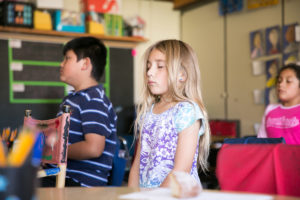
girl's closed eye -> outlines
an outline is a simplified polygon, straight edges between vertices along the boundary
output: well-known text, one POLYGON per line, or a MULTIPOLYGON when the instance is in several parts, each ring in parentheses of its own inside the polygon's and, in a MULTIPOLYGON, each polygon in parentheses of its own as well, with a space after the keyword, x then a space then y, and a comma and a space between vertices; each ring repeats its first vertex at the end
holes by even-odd
POLYGON ((290 77, 289 77, 286 79, 286 83, 292 83, 294 80, 294 78, 290 77))
POLYGON ((146 71, 147 71, 151 68, 151 64, 148 60, 146 67, 146 71))
POLYGON ((165 67, 165 63, 161 63, 161 62, 157 64, 158 66, 158 68, 164 68, 165 67))

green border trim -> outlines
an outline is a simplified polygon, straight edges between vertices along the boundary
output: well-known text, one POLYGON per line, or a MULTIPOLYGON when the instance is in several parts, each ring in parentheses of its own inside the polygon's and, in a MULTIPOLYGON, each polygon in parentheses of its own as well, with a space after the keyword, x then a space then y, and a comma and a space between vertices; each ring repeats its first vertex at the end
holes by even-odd
POLYGON ((103 85, 104 89, 105 87, 105 92, 107 97, 110 98, 110 49, 111 48, 107 47, 107 55, 106 59, 105 74, 105 83, 103 85))
POLYGON ((61 86, 65 87, 65 83, 60 82, 56 82, 42 81, 13 81, 12 84, 21 84, 35 86, 61 86))
POLYGON ((12 103, 13 101, 13 92, 12 88, 13 76, 13 71, 11 70, 12 58, 12 49, 9 44, 10 44, 10 40, 8 40, 8 66, 9 70, 8 68, 9 76, 9 102, 12 103))
POLYGON ((50 103, 57 104, 61 103, 62 99, 15 99, 10 102, 12 103, 17 103, 26 104, 28 103, 35 104, 50 103))
POLYGON ((18 63, 22 63, 24 65, 42 66, 56 67, 60 67, 60 62, 54 62, 44 61, 40 61, 24 60, 12 60, 12 62, 18 63))

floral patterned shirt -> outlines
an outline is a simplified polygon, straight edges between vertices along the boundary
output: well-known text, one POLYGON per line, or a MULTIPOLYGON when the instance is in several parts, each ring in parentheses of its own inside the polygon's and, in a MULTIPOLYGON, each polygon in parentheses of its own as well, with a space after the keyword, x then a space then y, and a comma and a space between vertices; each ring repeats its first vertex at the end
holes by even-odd
MULTIPOLYGON (((160 114, 156 114, 152 113, 153 105, 150 111, 146 114, 142 131, 141 138, 140 172, 140 187, 159 187, 166 177, 171 171, 173 169, 178 137, 178 135, 181 131, 190 126, 197 120, 201 119, 201 127, 199 131, 198 137, 203 134, 205 129, 204 124, 204 117, 202 112, 196 103, 185 102, 181 102, 166 111, 160 114)), ((191 171, 191 175, 200 183, 200 182, 197 170, 198 144, 197 145, 197 149, 194 157, 191 171)))

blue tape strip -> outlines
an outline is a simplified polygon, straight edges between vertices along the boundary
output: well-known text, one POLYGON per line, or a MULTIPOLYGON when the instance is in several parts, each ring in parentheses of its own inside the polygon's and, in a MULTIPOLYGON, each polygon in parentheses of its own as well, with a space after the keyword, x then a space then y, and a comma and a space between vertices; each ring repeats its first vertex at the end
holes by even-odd
POLYGON ((52 175, 54 175, 60 172, 60 168, 49 168, 51 169, 46 169, 44 170, 47 176, 52 175))

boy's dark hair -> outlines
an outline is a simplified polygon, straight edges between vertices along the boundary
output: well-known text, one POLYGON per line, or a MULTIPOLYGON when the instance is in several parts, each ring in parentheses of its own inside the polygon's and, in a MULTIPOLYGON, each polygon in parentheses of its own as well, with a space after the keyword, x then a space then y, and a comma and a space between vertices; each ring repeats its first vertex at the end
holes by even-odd
MULTIPOLYGON (((294 71, 296 76, 299 81, 300 81, 300 66, 296 64, 292 63, 287 65, 286 65, 281 68, 280 69, 278 73, 277 79, 275 80, 278 80, 279 76, 281 73, 283 71, 287 69, 293 70, 294 71)), ((299 86, 300 88, 300 84, 299 82, 299 86)))
POLYGON ((92 66, 92 70, 91 75, 96 81, 99 81, 103 73, 106 63, 106 59, 107 53, 105 45, 98 39, 93 37, 79 37, 77 38, 70 40, 72 41, 67 42, 63 49, 63 55, 65 55, 69 50, 73 50, 77 57, 77 61, 87 57, 90 58, 92 66))

